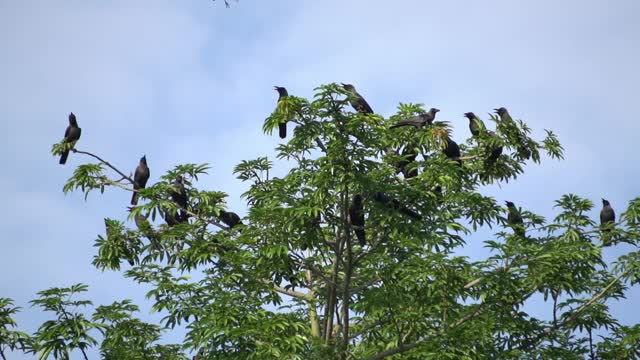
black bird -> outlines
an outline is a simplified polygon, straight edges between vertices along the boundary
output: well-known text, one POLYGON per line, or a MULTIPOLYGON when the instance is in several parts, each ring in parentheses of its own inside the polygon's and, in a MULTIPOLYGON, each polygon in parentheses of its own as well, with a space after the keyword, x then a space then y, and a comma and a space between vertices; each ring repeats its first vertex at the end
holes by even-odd
POLYGON ((461 156, 460 148, 459 148, 458 144, 449 137, 447 137, 447 144, 443 151, 447 158, 457 161, 460 166, 462 165, 462 161, 459 159, 461 156))
POLYGON ((184 180, 182 175, 178 175, 175 180, 173 184, 175 190, 171 191, 171 197, 174 202, 181 207, 179 215, 176 220, 181 223, 188 221, 188 215, 186 211, 188 203, 188 198, 186 190, 184 184, 184 180))
POLYGON ((513 202, 507 201, 505 202, 508 209, 508 214, 507 219, 508 223, 512 226, 516 234, 524 237, 525 233, 523 221, 522 217, 520 213, 513 202))
POLYGON ((366 246, 365 228, 365 217, 363 205, 363 200, 361 194, 357 194, 353 196, 352 201, 349 208, 349 214, 350 222, 354 229, 357 238, 361 246, 366 246))
POLYGON ((349 101, 352 107, 358 112, 365 114, 373 114, 373 110, 364 98, 358 93, 353 85, 349 84, 341 83, 344 89, 352 94, 349 101))
POLYGON ((439 109, 435 108, 431 108, 428 112, 418 115, 406 120, 401 121, 393 125, 389 128, 395 128, 405 126, 413 126, 419 129, 427 125, 431 125, 435 119, 436 113, 440 111, 439 109))
POLYGON ((239 224, 243 224, 240 218, 236 213, 232 212, 228 212, 224 210, 220 210, 220 215, 218 216, 221 221, 231 228, 232 228, 239 224))
POLYGON ((374 196, 374 200, 388 207, 398 211, 403 214, 416 220, 422 219, 422 216, 414 211, 402 205, 399 200, 393 199, 386 194, 382 192, 376 192, 374 196))
POLYGON ((501 120, 504 121, 512 121, 512 117, 510 115, 508 111, 505 107, 502 107, 494 109, 496 114, 498 114, 501 120))
POLYGON ((164 217, 166 224, 170 227, 177 226, 175 225, 179 224, 179 214, 176 212, 171 213, 168 211, 166 211, 164 215, 164 217))
MULTIPOLYGON (((491 152, 486 162, 487 166, 490 166, 494 164, 503 152, 503 146, 500 144, 496 144, 491 150, 491 152)), ((496 133, 492 131, 488 131, 489 136, 493 138, 498 138, 498 137, 496 133)))
MULTIPOLYGON (((69 123, 65 131, 64 138, 64 143, 69 143, 77 141, 81 135, 81 130, 78 126, 75 114, 71 112, 68 117, 69 123)), ((59 164, 65 164, 69 153, 68 149, 61 154, 59 164)))
MULTIPOLYGON (((517 148, 517 153, 523 158, 528 160, 531 156, 531 151, 525 142, 526 139, 519 133, 517 137, 518 142, 519 146, 517 148)), ((501 121, 505 121, 512 122, 513 120, 507 109, 505 107, 501 107, 493 110, 500 116, 501 121)))
POLYGON ((134 192, 131 201, 131 205, 137 205, 138 201, 138 194, 137 189, 144 189, 150 176, 150 171, 147 165, 146 155, 140 159, 139 164, 136 169, 134 175, 134 192))
POLYGON ((486 128, 482 120, 477 117, 473 112, 468 112, 463 115, 469 119, 469 128, 473 136, 477 136, 479 135, 481 130, 486 128))
MULTIPOLYGON (((611 206, 608 200, 604 199, 602 199, 603 207, 600 213, 600 217, 601 225, 605 226, 603 225, 610 223, 615 223, 615 212, 611 206)), ((607 232, 611 231, 610 227, 609 229, 602 230, 606 232, 607 232)))
MULTIPOLYGON (((284 122, 279 123, 279 137, 283 139, 286 138, 287 130, 287 125, 286 121, 284 122)), ((288 97, 288 92, 285 87, 274 86, 275 90, 277 90, 279 94, 279 97, 278 102, 284 98, 288 97)))
POLYGON ((405 179, 409 179, 414 177, 418 175, 418 170, 415 168, 410 170, 407 166, 416 160, 418 154, 411 149, 411 146, 405 146, 402 152, 402 158, 398 164, 398 172, 402 172, 405 179))

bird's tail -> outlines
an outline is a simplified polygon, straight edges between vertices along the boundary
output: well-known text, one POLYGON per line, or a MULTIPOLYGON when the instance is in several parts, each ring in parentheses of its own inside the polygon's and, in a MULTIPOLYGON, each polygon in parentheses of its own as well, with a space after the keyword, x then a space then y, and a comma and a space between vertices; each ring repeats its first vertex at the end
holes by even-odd
POLYGON ((137 205, 138 201, 138 193, 139 192, 135 191, 134 192, 131 199, 131 205, 137 205))
POLYGON ((285 122, 283 123, 279 123, 279 137, 282 139, 286 138, 287 130, 287 123, 285 122))
POLYGON ((396 128, 404 126, 408 126, 410 124, 404 123, 400 122, 402 123, 398 123, 394 125, 390 126, 390 129, 396 128))
POLYGON ((66 164, 67 156, 68 158, 69 151, 66 151, 62 153, 59 161, 59 164, 66 164))
POLYGON ((360 245, 364 247, 366 244, 365 230, 363 229, 355 229, 355 233, 360 245))

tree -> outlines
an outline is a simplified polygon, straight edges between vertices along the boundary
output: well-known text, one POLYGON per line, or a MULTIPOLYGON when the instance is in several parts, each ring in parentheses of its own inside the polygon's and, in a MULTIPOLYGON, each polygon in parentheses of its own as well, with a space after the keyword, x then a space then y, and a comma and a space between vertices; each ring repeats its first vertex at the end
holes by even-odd
MULTIPOLYGON (((539 142, 530 137, 531 129, 521 121, 490 116, 496 127, 495 133, 484 130, 461 145, 462 157, 448 159, 441 151, 449 144, 450 125, 442 120, 418 130, 412 127, 389 129, 391 125, 425 112, 421 104, 399 104, 397 113, 385 120, 381 115, 352 112, 349 107, 351 94, 335 83, 318 87, 313 101, 293 96, 283 99, 262 127, 269 135, 283 120, 296 125, 290 139, 277 147, 278 159, 294 160, 294 165, 283 178, 269 176, 274 161, 265 157, 241 162, 233 171, 248 187, 243 195, 249 210, 241 225, 230 227, 221 222, 227 196, 223 191, 198 189, 196 181, 210 169, 207 164, 180 164, 140 192, 141 205, 130 209, 136 228, 118 219, 105 219, 106 236, 98 236, 93 264, 100 269, 120 270, 121 260, 136 264, 123 275, 154 288, 148 294, 156 310, 166 314, 160 326, 144 323, 131 316, 138 308, 127 300, 98 308, 90 320, 71 314, 84 325, 56 332, 61 350, 53 356, 65 359, 65 349, 79 348, 83 351, 96 344, 89 332, 102 331, 101 355, 105 358, 146 358, 183 359, 189 351, 201 359, 303 359, 548 358, 631 358, 639 353, 638 326, 623 326, 609 314, 606 300, 623 298, 627 289, 640 281, 640 253, 635 249, 618 258, 613 265, 602 260, 601 228, 586 215, 594 203, 569 193, 555 203, 558 213, 552 221, 520 208, 525 233, 512 231, 506 220, 506 209, 480 192, 482 185, 518 179, 528 157, 540 164, 542 150, 551 158, 563 158, 561 145, 551 131, 539 142), (480 226, 496 229, 494 237, 485 241, 492 255, 475 263, 455 253, 469 241, 480 226), (548 299, 550 320, 535 318, 523 304, 538 292, 548 299), (159 345, 160 333, 185 323, 188 331, 182 345, 159 345), (355 196, 361 197, 365 223, 352 224, 349 209, 355 196), (186 208, 173 201, 177 176, 182 176, 188 199, 186 208), (400 154, 403 147, 423 155, 408 163, 400 154), (419 173, 407 179, 397 176, 399 165, 419 173), (190 221, 163 223, 182 210, 190 221), (485 161, 500 144, 505 149, 497 159, 485 161), (183 274, 199 271, 204 279, 194 282, 183 274), (365 245, 358 243, 354 230, 365 230, 365 245), (603 334, 600 341, 592 335, 595 330, 603 334)), ((64 187, 64 191, 103 192, 109 187, 133 191, 133 179, 108 161, 88 151, 70 150, 94 158, 98 162, 79 166, 64 187)), ((608 246, 637 243, 640 236, 640 199, 633 199, 617 224, 607 225, 608 246)), ((36 333, 31 350, 46 359, 51 350, 43 328, 36 333)), ((45 305, 73 289, 43 291, 35 304, 45 305)), ((58 323, 66 321, 64 306, 46 307, 58 313, 58 323)), ((61 143, 53 146, 54 156, 74 145, 61 143)), ((76 292, 87 288, 76 284, 76 292)))

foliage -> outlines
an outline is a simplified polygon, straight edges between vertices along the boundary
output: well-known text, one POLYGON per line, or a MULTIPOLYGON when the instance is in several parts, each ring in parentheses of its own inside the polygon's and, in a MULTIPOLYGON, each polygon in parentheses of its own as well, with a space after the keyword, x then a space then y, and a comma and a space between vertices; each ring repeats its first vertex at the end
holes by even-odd
MULTIPOLYGON (((594 203, 571 193, 555 203, 557 214, 550 222, 518 203, 526 235, 514 234, 499 201, 480 192, 484 185, 514 181, 523 173, 525 162, 541 163, 545 157, 563 160, 563 148, 554 133, 546 129, 544 139, 536 140, 525 122, 491 116, 478 136, 460 144, 462 157, 450 160, 441 152, 453 130, 449 122, 439 119, 429 126, 389 129, 392 124, 425 112, 423 104, 399 104, 397 113, 389 117, 352 112, 348 101, 354 96, 335 83, 318 87, 312 100, 291 96, 282 100, 264 123, 263 130, 269 135, 281 122, 288 122, 293 135, 277 147, 277 160, 294 161, 290 171, 282 177, 271 176, 274 160, 264 157, 240 162, 233 172, 247 187, 242 196, 249 208, 242 224, 232 227, 223 220, 227 195, 224 191, 199 189, 197 182, 209 169, 208 164, 181 164, 140 191, 141 204, 131 209, 128 221, 105 218, 106 235, 98 235, 93 263, 98 269, 119 271, 123 259, 132 266, 123 275, 151 288, 147 295, 155 310, 165 315, 160 324, 147 324, 133 316, 139 308, 127 300, 96 308, 91 320, 72 308, 92 305, 87 301, 70 299, 87 288, 83 285, 45 290, 33 303, 55 313, 57 318, 43 324, 34 336, 40 357, 68 358, 71 349, 86 350, 99 344, 95 332, 101 333, 100 353, 104 359, 184 359, 189 352, 202 359, 366 359, 399 358, 582 358, 592 353, 603 358, 632 358, 638 354, 638 326, 624 326, 608 312, 607 299, 623 299, 626 291, 640 280, 640 254, 636 248, 619 257, 612 265, 603 262, 602 246, 637 245, 640 238, 640 199, 632 200, 618 223, 601 228, 587 216, 594 203), (456 254, 470 241, 480 241, 476 232, 481 227, 495 232, 485 243, 491 254, 478 262, 456 254), (366 244, 357 243, 349 215, 352 198, 358 193, 364 200, 366 244), (537 293, 550 305, 549 318, 538 318, 527 311, 526 302, 537 293), (181 345, 159 345, 162 332, 184 325, 188 331, 181 345), (406 166, 419 172, 415 178, 397 176, 404 148, 422 155, 406 166), (184 209, 173 201, 174 178, 182 175, 190 203, 184 209), (182 210, 190 221, 169 226, 164 220, 182 210), (501 144, 504 153, 492 164, 486 161, 492 149, 501 144), (607 229, 607 244, 601 239, 607 229), (593 332, 605 335, 594 339, 593 332)), ((86 195, 112 187, 132 191, 132 178, 98 156, 74 149, 75 154, 92 156, 98 163, 81 165, 65 185, 65 192, 79 189, 86 195)), ((15 344, 2 337, 3 345, 16 348, 15 344)))

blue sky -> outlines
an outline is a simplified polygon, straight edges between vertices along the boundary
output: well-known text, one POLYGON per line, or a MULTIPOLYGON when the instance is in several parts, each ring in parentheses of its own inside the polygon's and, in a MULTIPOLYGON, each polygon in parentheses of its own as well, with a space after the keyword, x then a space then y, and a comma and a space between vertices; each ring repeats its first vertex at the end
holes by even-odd
MULTIPOLYGON (((525 120, 540 138, 543 127, 555 130, 566 149, 566 161, 547 160, 543 166, 530 165, 520 180, 486 192, 551 218, 553 201, 569 191, 591 199, 598 204, 592 215, 597 218, 600 197, 606 197, 620 214, 628 201, 638 195, 635 180, 639 175, 634 143, 640 126, 634 117, 640 79, 640 24, 635 17, 640 11, 638 1, 439 1, 409 0, 401 2, 362 0, 344 1, 242 0, 226 10, 222 1, 103 1, 69 0, 64 2, 0 0, 0 115, 3 137, 0 182, 8 201, 1 215, 0 296, 11 297, 27 309, 17 317, 23 330, 33 331, 47 316, 27 306, 38 290, 80 282, 91 284, 89 297, 100 304, 131 297, 144 307, 143 318, 156 319, 142 299, 146 290, 112 272, 101 273, 91 266, 94 238, 104 231, 103 217, 123 219, 130 194, 112 189, 103 196, 92 195, 86 203, 80 193, 64 196, 61 185, 83 159, 73 154, 64 168, 49 154, 51 144, 61 140, 70 110, 76 114, 83 133, 78 148, 102 154, 120 167, 132 172, 140 156, 147 154, 153 180, 179 162, 211 162, 213 170, 199 185, 229 193, 231 208, 245 209, 239 197, 245 188, 230 172, 238 161, 271 154, 280 139, 261 134, 262 121, 273 109, 277 95, 272 86, 286 86, 293 95, 310 96, 315 85, 331 82, 353 82, 377 112, 385 116, 392 114, 398 102, 420 102, 443 110, 437 116, 454 124, 454 139, 462 141, 469 135, 463 113, 470 110, 482 115, 498 106, 507 106, 515 117, 525 120)), ((640 299, 637 288, 625 304, 614 304, 615 314, 627 322, 640 321, 632 303, 640 299)), ((464 253, 478 253, 484 238, 477 236, 464 253)), ((549 309, 541 306, 534 311, 545 315, 549 309)))

